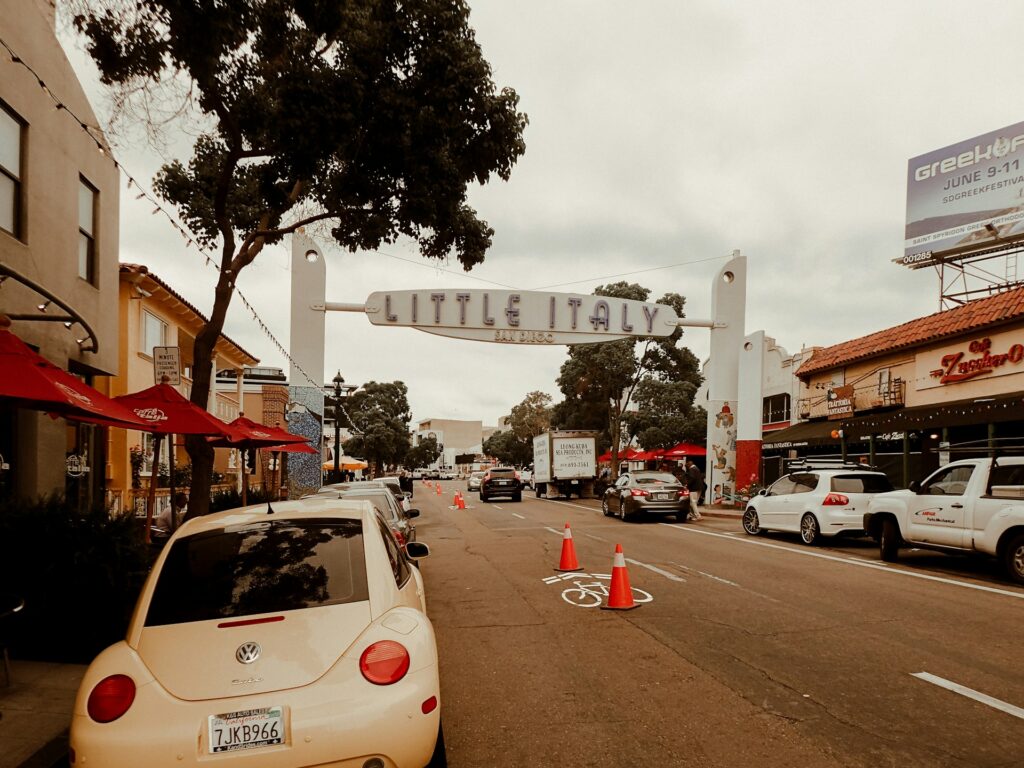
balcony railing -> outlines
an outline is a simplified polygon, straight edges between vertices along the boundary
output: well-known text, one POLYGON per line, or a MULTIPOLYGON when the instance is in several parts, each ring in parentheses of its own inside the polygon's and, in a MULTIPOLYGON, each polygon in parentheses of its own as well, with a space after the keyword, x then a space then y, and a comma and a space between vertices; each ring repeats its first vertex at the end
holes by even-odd
MULTIPOLYGON (((899 378, 891 380, 887 385, 880 385, 876 383, 856 385, 853 392, 855 414, 879 409, 898 407, 905 405, 905 395, 906 383, 899 378)), ((798 402, 798 415, 802 420, 824 417, 828 416, 826 392, 812 396, 801 398, 798 402)))

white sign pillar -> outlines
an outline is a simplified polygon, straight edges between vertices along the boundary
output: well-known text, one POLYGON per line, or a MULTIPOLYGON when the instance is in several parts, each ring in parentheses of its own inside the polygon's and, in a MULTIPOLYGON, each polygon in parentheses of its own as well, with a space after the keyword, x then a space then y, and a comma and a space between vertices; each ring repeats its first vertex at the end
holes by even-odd
POLYGON ((323 422, 324 412, 324 395, 320 385, 324 381, 325 317, 323 311, 312 310, 311 305, 324 304, 326 289, 326 263, 321 248, 300 230, 292 235, 291 270, 291 316, 289 346, 290 352, 288 430, 307 438, 310 444, 318 449, 316 454, 293 453, 288 456, 289 498, 296 498, 316 491, 321 487, 323 422))
POLYGON ((705 476, 710 498, 714 498, 717 492, 724 496, 734 495, 737 486, 736 450, 737 446, 737 427, 736 418, 739 393, 739 374, 740 354, 745 334, 746 280, 747 267, 745 258, 737 249, 718 273, 712 287, 712 317, 714 324, 710 333, 710 354, 707 369, 708 391, 707 466, 705 476))

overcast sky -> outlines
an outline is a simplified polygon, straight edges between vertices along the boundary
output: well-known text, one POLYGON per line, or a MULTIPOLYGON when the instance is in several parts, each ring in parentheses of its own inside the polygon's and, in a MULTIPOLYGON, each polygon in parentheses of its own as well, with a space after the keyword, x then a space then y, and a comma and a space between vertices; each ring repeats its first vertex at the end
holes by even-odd
MULTIPOLYGON (((497 232, 486 262, 465 277, 458 266, 431 267, 407 244, 374 253, 347 254, 323 242, 328 261, 328 301, 358 302, 377 289, 486 288, 483 280, 524 289, 559 285, 558 290, 588 292, 618 274, 671 265, 679 266, 624 277, 650 288, 654 298, 669 290, 685 295, 690 318, 710 316, 710 282, 734 248, 748 256, 747 332, 763 329, 789 351, 851 339, 938 310, 938 279, 932 270, 911 271, 891 262, 903 253, 907 159, 1024 120, 1017 84, 1022 67, 1019 38, 1024 6, 987 1, 889 0, 843 4, 790 0, 766 2, 560 0, 471 0, 471 21, 498 85, 515 87, 529 116, 525 153, 509 180, 473 190, 470 201, 497 232)), ((445 339, 407 329, 377 329, 359 315, 333 313, 327 316, 326 379, 340 369, 348 383, 399 380, 408 383, 414 418, 465 418, 493 424, 533 389, 559 397, 555 381, 566 349, 503 345, 445 339)), ((121 260, 145 264, 206 313, 212 306, 215 275, 152 208, 122 191, 121 260)), ((288 345, 288 248, 268 249, 238 282, 278 338, 288 345)), ((224 331, 269 366, 288 364, 236 301, 224 331)), ((113 136, 119 159, 135 178, 149 182, 164 157, 140 140, 113 136)), ((102 91, 78 39, 63 37, 67 53, 103 119, 102 91)), ((707 330, 689 329, 683 339, 702 360, 708 349, 707 330)))

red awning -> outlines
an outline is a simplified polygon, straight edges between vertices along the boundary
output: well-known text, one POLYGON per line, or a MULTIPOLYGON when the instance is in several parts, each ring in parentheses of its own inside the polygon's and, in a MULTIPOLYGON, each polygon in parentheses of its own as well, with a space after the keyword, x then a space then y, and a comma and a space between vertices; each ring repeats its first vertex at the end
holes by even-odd
POLYGON ((142 391, 114 398, 114 401, 131 410, 136 416, 149 424, 144 430, 154 433, 165 434, 183 434, 225 436, 230 434, 229 426, 190 401, 168 384, 162 383, 142 391))
POLYGON ((54 415, 59 415, 71 420, 86 421, 104 426, 112 426, 130 429, 145 429, 147 424, 125 408, 39 355, 6 328, 10 322, 4 318, 0 325, 0 401, 13 407, 44 411, 54 415))
MULTIPOLYGON (((638 453, 635 449, 627 448, 619 452, 618 459, 621 461, 637 460, 638 453)), ((610 451, 598 457, 598 463, 606 463, 611 461, 611 453, 610 451)))
POLYGON ((292 453, 315 454, 320 452, 307 443, 302 443, 297 443, 271 446, 265 449, 271 452, 285 452, 292 453))
POLYGON ((287 432, 279 427, 271 427, 257 423, 243 416, 240 416, 227 425, 227 432, 225 436, 210 439, 211 444, 217 447, 252 448, 261 449, 286 444, 305 443, 308 438, 287 432))

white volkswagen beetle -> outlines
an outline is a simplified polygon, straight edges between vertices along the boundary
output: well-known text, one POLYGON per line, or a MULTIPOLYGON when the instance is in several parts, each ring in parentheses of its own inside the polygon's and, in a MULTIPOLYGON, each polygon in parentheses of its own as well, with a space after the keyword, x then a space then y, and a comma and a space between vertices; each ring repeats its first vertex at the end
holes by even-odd
MULTIPOLYGON (((335 765, 366 767, 444 765, 437 652, 433 628, 426 614, 422 579, 370 502, 318 497, 219 513, 187 522, 166 545, 142 591, 125 640, 106 649, 91 663, 78 692, 70 731, 71 765, 108 767, 229 765, 289 767, 335 765)), ((424 544, 409 543, 409 556, 423 557, 430 553, 424 544)))

